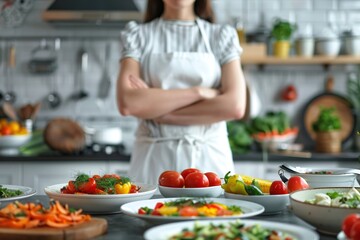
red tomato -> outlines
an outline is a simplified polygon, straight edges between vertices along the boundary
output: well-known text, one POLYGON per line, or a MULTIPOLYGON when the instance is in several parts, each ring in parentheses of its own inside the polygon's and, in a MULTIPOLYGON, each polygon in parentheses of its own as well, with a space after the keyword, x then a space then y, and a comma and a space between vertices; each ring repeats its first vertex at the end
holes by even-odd
POLYGON ((360 240, 360 219, 358 219, 358 221, 357 219, 353 225, 352 225, 350 233, 350 239, 353 240, 360 240))
POLYGON ((74 183, 75 182, 71 180, 71 181, 68 182, 67 188, 68 192, 72 194, 76 192, 76 187, 74 183))
POLYGON ((3 126, 1 129, 1 134, 5 136, 7 135, 11 135, 12 133, 11 128, 8 126, 3 126))
POLYGON ((288 189, 285 183, 280 180, 275 180, 277 181, 273 181, 270 187, 270 195, 277 195, 284 194, 288 194, 288 189))
POLYGON ((198 212, 196 208, 191 206, 186 206, 182 208, 179 211, 179 215, 182 216, 187 217, 198 216, 198 212))
POLYGON ((221 180, 219 176, 215 173, 211 172, 206 172, 205 174, 209 181, 209 186, 220 186, 221 184, 221 180))
POLYGON ((194 168, 188 168, 184 170, 181 172, 181 176, 182 175, 185 180, 187 176, 187 175, 194 172, 202 172, 198 169, 194 168))
POLYGON ((358 214, 352 213, 354 214, 350 214, 345 217, 342 223, 342 230, 349 239, 350 237, 350 235, 351 229, 355 222, 360 219, 360 215, 358 214))
POLYGON ((299 176, 294 176, 289 179, 287 184, 288 190, 290 193, 295 191, 309 188, 309 186, 305 179, 299 176))
POLYGON ((163 173, 162 173, 159 178, 159 185, 161 186, 178 188, 182 188, 184 185, 184 179, 181 175, 181 174, 175 171, 167 171, 163 173))
POLYGON ((88 181, 83 183, 78 186, 78 190, 83 193, 88 193, 90 194, 95 193, 95 192, 97 188, 96 182, 94 178, 89 178, 88 181))
POLYGON ((209 185, 209 181, 206 175, 200 172, 195 172, 188 174, 185 180, 185 188, 193 188, 208 187, 209 185))

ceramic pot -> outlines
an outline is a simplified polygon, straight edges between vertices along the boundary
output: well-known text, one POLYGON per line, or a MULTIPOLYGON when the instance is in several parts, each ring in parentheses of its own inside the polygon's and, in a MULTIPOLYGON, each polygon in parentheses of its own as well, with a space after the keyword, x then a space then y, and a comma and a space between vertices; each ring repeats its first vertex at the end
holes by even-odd
POLYGON ((345 48, 345 52, 347 55, 358 56, 360 55, 360 36, 346 36, 344 40, 345 48))
POLYGON ((315 43, 314 38, 310 38, 298 38, 295 42, 295 46, 296 54, 299 56, 307 57, 311 57, 314 55, 315 43))
POLYGON ((331 131, 327 132, 317 132, 316 135, 315 141, 316 143, 315 148, 316 152, 327 153, 339 153, 341 150, 341 142, 342 144, 341 138, 340 131, 331 131))
POLYGON ((339 55, 340 50, 341 46, 341 42, 339 38, 325 38, 323 39, 317 39, 315 45, 316 53, 320 55, 334 57, 339 55))
POLYGON ((290 48, 290 42, 288 41, 275 41, 273 45, 273 55, 276 57, 283 58, 287 58, 289 56, 290 48))

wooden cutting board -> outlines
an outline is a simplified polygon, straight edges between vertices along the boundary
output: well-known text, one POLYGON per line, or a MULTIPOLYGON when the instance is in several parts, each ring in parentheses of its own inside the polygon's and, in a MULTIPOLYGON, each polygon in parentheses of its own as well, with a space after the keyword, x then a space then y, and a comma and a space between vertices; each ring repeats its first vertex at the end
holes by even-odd
POLYGON ((13 240, 73 240, 88 239, 105 234, 107 231, 107 220, 100 218, 93 218, 89 221, 72 227, 64 228, 57 228, 45 227, 30 229, 20 229, 0 228, 0 239, 13 240))

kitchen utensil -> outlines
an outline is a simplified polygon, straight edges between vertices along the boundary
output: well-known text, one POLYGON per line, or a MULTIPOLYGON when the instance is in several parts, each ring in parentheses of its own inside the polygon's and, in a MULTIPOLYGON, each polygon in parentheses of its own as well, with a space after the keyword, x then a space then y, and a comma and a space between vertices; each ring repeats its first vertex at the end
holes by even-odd
POLYGON ((91 142, 92 144, 109 145, 117 145, 121 144, 123 140, 122 137, 122 132, 121 128, 117 127, 116 127, 97 129, 89 127, 84 127, 84 130, 87 135, 91 138, 91 142))
POLYGON ((106 44, 105 49, 104 69, 101 80, 100 81, 98 91, 98 98, 101 99, 105 99, 108 97, 111 85, 111 79, 109 75, 109 63, 110 57, 111 45, 110 44, 106 44))
POLYGON ((49 45, 45 39, 42 39, 39 45, 31 51, 31 57, 28 63, 28 68, 31 73, 38 74, 49 74, 54 72, 57 68, 57 60, 56 51, 49 45))
POLYGON ((88 97, 88 93, 85 91, 84 86, 84 75, 87 70, 88 66, 88 54, 84 48, 81 48, 78 53, 78 69, 75 81, 77 86, 78 91, 73 94, 71 98, 74 100, 80 100, 85 98, 88 97))
MULTIPOLYGON (((52 88, 51 92, 47 95, 46 99, 48 103, 50 108, 54 109, 60 106, 62 99, 60 95, 57 91, 57 78, 55 77, 53 78, 51 78, 52 88)), ((55 51, 58 52, 59 52, 61 43, 59 38, 55 40, 55 51)))
POLYGON ((8 50, 8 62, 6 67, 5 68, 5 72, 6 84, 7 92, 4 93, 4 101, 8 102, 13 103, 16 101, 16 95, 14 91, 13 90, 14 83, 13 82, 13 72, 16 66, 16 55, 15 57, 16 51, 14 45, 11 45, 8 50))
POLYGON ((319 55, 328 56, 338 56, 340 51, 341 43, 340 39, 338 38, 324 38, 322 39, 316 39, 315 44, 316 53, 319 55))
POLYGON ((15 108, 14 108, 12 104, 8 102, 4 102, 2 107, 4 112, 10 119, 14 121, 18 121, 18 115, 15 108))
POLYGON ((345 97, 339 94, 332 92, 333 88, 334 80, 331 74, 327 76, 325 87, 325 92, 315 96, 307 103, 305 105, 302 115, 303 120, 301 122, 304 133, 305 140, 309 142, 314 143, 316 135, 312 127, 313 122, 316 121, 320 111, 320 106, 327 107, 336 107, 336 114, 340 117, 341 123, 341 127, 340 131, 342 142, 342 148, 345 149, 348 143, 353 137, 355 133, 356 129, 356 116, 353 111, 353 106, 351 102, 345 97))
MULTIPOLYGON (((287 164, 283 164, 279 166, 282 169, 290 173, 304 173, 315 172, 319 171, 320 172, 318 168, 317 170, 304 168, 296 167, 287 164)), ((332 172, 331 173, 331 175, 348 174, 360 174, 360 170, 358 169, 345 168, 342 168, 338 169, 330 169, 332 170, 327 172, 332 172)), ((325 170, 322 171, 324 171, 326 172, 325 170)))
POLYGON ((98 236, 105 234, 107 230, 107 223, 106 219, 92 217, 91 220, 78 225, 62 228, 44 227, 25 229, 1 228, 0 231, 0 239, 16 239, 20 240, 31 239, 42 239, 46 240, 55 239, 71 239, 75 240, 86 239, 92 239, 98 236))

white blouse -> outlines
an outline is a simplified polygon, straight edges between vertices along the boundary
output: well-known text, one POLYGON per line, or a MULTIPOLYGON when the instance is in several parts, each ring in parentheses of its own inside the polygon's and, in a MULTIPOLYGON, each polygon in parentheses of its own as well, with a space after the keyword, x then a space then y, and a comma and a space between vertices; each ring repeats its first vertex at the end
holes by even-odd
MULTIPOLYGON (((175 52, 207 52, 205 44, 203 40, 198 26, 195 21, 162 20, 162 24, 159 18, 148 23, 140 24, 133 21, 129 22, 121 32, 120 37, 120 53, 121 59, 129 57, 134 59, 142 64, 144 60, 144 56, 151 51, 158 53, 164 52, 168 53, 175 52)), ((235 59, 239 59, 242 52, 236 32, 234 28, 228 25, 213 24, 198 18, 199 24, 203 24, 205 32, 209 39, 211 49, 215 57, 221 66, 235 59)))

